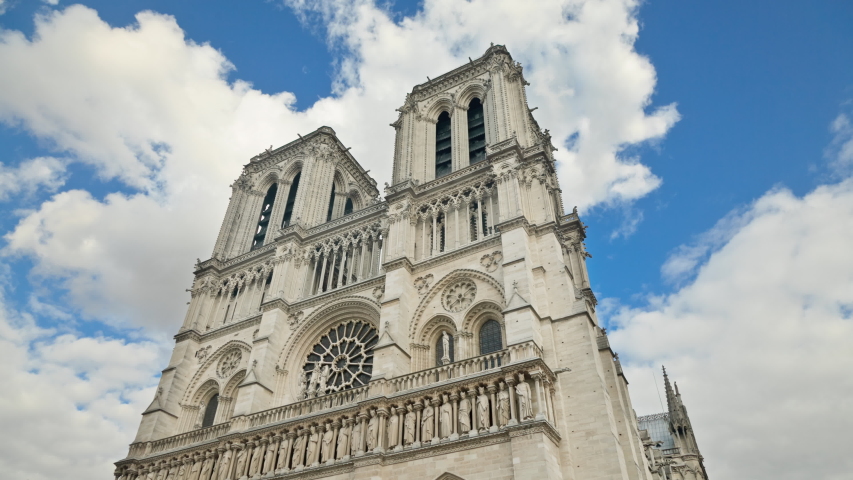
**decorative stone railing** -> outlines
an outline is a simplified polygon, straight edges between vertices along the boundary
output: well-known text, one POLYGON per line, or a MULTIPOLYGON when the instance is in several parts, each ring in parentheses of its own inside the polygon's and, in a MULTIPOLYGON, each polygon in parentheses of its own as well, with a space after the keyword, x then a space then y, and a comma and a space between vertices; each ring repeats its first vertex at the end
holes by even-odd
POLYGON ((279 407, 248 415, 247 421, 250 428, 277 422, 337 407, 352 405, 368 398, 369 386, 356 388, 305 400, 279 407))
POLYGON ((395 393, 427 386, 432 384, 494 369, 513 362, 542 356, 541 349, 532 342, 524 342, 493 353, 467 359, 441 366, 390 379, 388 383, 387 393, 395 393))
POLYGON ((149 456, 161 452, 214 439, 227 433, 230 429, 230 422, 226 422, 219 424, 154 441, 143 443, 135 443, 131 445, 128 457, 134 457, 149 456))
MULTIPOLYGON (((531 342, 488 355, 430 370, 439 379, 444 371, 450 378, 392 392, 387 391, 411 385, 405 377, 372 383, 366 387, 307 400, 232 420, 231 424, 224 424, 150 443, 132 445, 129 457, 118 463, 117 476, 120 480, 146 480, 150 478, 165 478, 211 480, 269 477, 316 468, 345 464, 365 455, 384 455, 432 447, 524 427, 529 422, 554 423, 553 401, 555 376, 542 360, 536 347, 531 342), (211 432, 218 427, 223 429, 218 435, 211 432)), ((560 439, 553 427, 547 427, 552 438, 560 439)))

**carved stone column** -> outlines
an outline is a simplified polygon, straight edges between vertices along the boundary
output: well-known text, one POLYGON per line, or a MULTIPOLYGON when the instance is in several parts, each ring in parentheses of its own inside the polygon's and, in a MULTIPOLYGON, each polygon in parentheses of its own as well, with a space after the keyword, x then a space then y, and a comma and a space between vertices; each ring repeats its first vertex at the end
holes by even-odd
POLYGON ((402 451, 403 447, 404 417, 406 409, 402 407, 398 407, 395 412, 398 417, 398 422, 397 443, 395 447, 394 446, 394 451, 402 451))
POLYGON ((544 396, 544 391, 542 387, 541 381, 542 373, 540 372, 533 375, 534 380, 535 384, 537 398, 536 407, 536 419, 545 419, 544 406, 545 401, 544 396))
POLYGON ((451 393, 450 398, 452 407, 451 434, 448 440, 455 440, 459 438, 459 435, 457 431, 458 421, 458 404, 459 396, 455 391, 451 393))
POLYGON ((421 434, 422 430, 421 417, 421 413, 424 407, 420 402, 416 402, 413 406, 416 413, 416 419, 415 440, 411 447, 416 448, 421 446, 421 434))
POLYGON ((469 437, 474 437, 479 434, 478 430, 479 420, 478 422, 477 401, 477 394, 476 387, 468 389, 467 396, 469 399, 471 406, 471 428, 469 432, 469 437))
POLYGON ((510 417, 507 426, 512 426, 518 424, 518 421, 516 415, 516 407, 515 405, 516 401, 515 397, 516 397, 514 386, 516 382, 514 377, 509 375, 504 379, 508 387, 509 392, 510 408, 510 417))
POLYGON ((439 409, 441 401, 436 394, 436 398, 433 398, 430 403, 433 407, 433 437, 430 442, 434 445, 440 443, 440 435, 439 431, 440 423, 440 411, 439 409))
POLYGON ((487 391, 489 392, 490 398, 491 425, 488 432, 498 432, 497 410, 496 395, 495 395, 497 388, 495 385, 491 384, 487 386, 487 391))
POLYGON ((388 411, 384 408, 377 409, 377 414, 379 417, 379 421, 378 436, 375 447, 373 451, 375 453, 383 453, 386 448, 385 444, 387 440, 387 434, 386 430, 388 411))
POLYGON ((353 438, 353 441, 357 442, 357 449, 356 456, 359 457, 364 455, 365 453, 364 447, 366 431, 366 419, 368 418, 368 414, 364 412, 360 412, 357 417, 360 426, 358 438, 353 438))

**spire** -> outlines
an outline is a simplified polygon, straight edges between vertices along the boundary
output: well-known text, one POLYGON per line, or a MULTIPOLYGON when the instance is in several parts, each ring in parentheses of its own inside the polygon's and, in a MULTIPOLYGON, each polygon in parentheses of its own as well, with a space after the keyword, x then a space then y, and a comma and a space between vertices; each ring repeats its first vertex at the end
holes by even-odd
POLYGON ((667 404, 668 410, 672 418, 674 411, 677 407, 676 396, 671 385, 667 374, 664 366, 662 366, 664 380, 665 386, 665 392, 667 400, 667 404))

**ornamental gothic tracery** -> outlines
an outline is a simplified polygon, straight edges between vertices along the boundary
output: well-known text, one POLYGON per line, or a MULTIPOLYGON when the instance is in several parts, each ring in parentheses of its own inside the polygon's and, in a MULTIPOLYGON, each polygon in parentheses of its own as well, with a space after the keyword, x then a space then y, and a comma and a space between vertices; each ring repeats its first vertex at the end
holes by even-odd
POLYGON ((360 320, 351 320, 332 328, 320 338, 311 350, 304 366, 298 394, 304 397, 317 396, 366 385, 370 381, 373 365, 373 348, 379 340, 376 329, 368 323, 360 320))
POLYGON ((476 296, 477 290, 476 284, 472 281, 468 280, 464 280, 455 283, 445 289, 442 295, 442 304, 447 311, 454 313, 459 312, 469 307, 473 302, 476 296))

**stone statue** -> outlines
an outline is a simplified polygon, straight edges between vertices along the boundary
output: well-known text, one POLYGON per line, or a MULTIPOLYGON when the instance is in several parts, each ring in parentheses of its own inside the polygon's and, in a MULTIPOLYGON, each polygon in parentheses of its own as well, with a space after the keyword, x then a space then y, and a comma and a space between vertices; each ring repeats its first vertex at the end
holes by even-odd
POLYGON ((324 463, 334 459, 333 443, 334 437, 334 432, 332 428, 329 424, 325 424, 325 431, 322 438, 321 455, 321 461, 324 463))
POLYGON ((430 404, 428 400, 424 400, 425 406, 422 415, 422 426, 421 435, 422 442, 426 442, 430 441, 433 437, 434 425, 434 409, 430 404))
POLYGON ((211 471, 213 467, 214 459, 211 457, 207 457, 204 461, 201 468, 201 472, 198 480, 209 480, 210 478, 211 471))
POLYGON ((354 419, 354 425, 352 430, 350 450, 353 456, 360 450, 361 446, 361 437, 362 427, 361 423, 358 419, 354 419))
POLYGON ((367 427, 367 436, 366 441, 367 445, 366 450, 369 452, 373 450, 376 446, 377 441, 378 425, 378 418, 376 414, 375 410, 370 410, 370 418, 367 427))
POLYGON ((450 353, 450 337, 446 331, 442 331, 442 343, 443 351, 442 349, 443 354, 440 360, 442 365, 447 364, 451 362, 450 353))
POLYGON ((344 424, 341 428, 338 435, 336 453, 336 458, 340 460, 341 459, 348 454, 348 441, 350 436, 351 428, 349 424, 344 424))
POLYGON ((312 425, 310 429, 310 437, 308 438, 306 459, 306 463, 310 465, 314 463, 315 455, 317 452, 317 448, 319 440, 319 433, 316 428, 317 427, 312 425))
POLYGON ((321 370, 319 376, 316 395, 319 396, 327 393, 327 382, 330 375, 330 369, 329 365, 324 365, 321 370))
POLYGON ((259 473, 266 473, 274 469, 274 465, 276 445, 274 441, 270 441, 267 447, 262 470, 263 471, 259 473))
POLYGON ((488 430, 490 426, 490 418, 489 399, 485 392, 484 387, 479 387, 479 392, 480 394, 477 398, 477 402, 478 426, 480 431, 488 430))
POLYGON ((497 401, 498 417, 499 426, 502 427, 508 424, 510 417, 510 406, 509 392, 505 388, 505 384, 501 383, 499 387, 500 388, 497 401))
POLYGON ((460 433, 468 433, 471 429, 471 418, 470 420, 471 405, 469 400, 466 396, 464 390, 461 394, 461 398, 459 402, 458 410, 458 414, 459 428, 460 433))
MULTIPOLYGON (((146 477, 146 480, 155 480, 156 471, 152 465, 146 477)), ((196 473, 198 473, 197 470, 196 473)))
POLYGON ((306 398, 310 398, 316 396, 317 386, 320 374, 320 373, 315 365, 315 369, 311 373, 310 377, 309 384, 306 394, 306 398))
POLYGON ((531 391, 529 385, 524 380, 524 374, 519 374, 519 382, 515 387, 518 400, 519 416, 521 421, 533 418, 531 399, 531 391))
POLYGON ((306 439, 306 435, 301 434, 296 437, 293 450, 292 457, 292 466, 295 467, 304 465, 303 460, 305 455, 306 439))
POLYGON ((411 404, 407 405, 407 413, 404 420, 404 442, 406 445, 410 445, 415 442, 416 415, 411 404))
POLYGON ((307 396, 308 385, 307 375, 305 371, 302 371, 299 377, 298 382, 297 392, 296 399, 298 401, 305 399, 307 396))
MULTIPOLYGON (((193 464, 189 477, 189 480, 198 480, 202 464, 202 460, 196 460, 193 464)), ((153 480, 153 474, 149 472, 149 478, 153 480)))
POLYGON ((263 447, 259 442, 253 449, 252 457, 248 474, 249 478, 259 474, 260 470, 264 451, 263 447))
POLYGON ((449 402, 448 394, 443 395, 443 402, 440 408, 439 423, 439 427, 440 429, 439 434, 442 439, 449 437, 452 432, 452 406, 449 402))
POLYGON ((242 477, 245 470, 247 451, 247 447, 244 447, 237 450, 236 468, 234 476, 238 479, 242 477))
POLYGON ((217 480, 228 480, 231 460, 232 454, 231 450, 227 450, 221 455, 218 470, 217 480))
POLYGON ((177 479, 178 480, 185 480, 185 478, 187 471, 186 464, 182 462, 178 470, 177 479))
POLYGON ((168 471, 166 478, 166 480, 175 480, 175 476, 177 473, 177 465, 172 465, 170 469, 168 471))
POLYGON ((287 442, 293 440, 285 438, 281 442, 279 449, 278 459, 276 463, 276 470, 284 469, 287 467, 287 463, 289 459, 287 455, 287 442))
POLYGON ((388 421, 387 428, 387 438, 388 442, 387 444, 389 449, 395 447, 399 442, 399 418, 396 412, 392 407, 390 417, 388 421))
POLYGON ((168 470, 168 467, 164 466, 158 471, 157 480, 163 480, 165 476, 165 474, 168 470))

